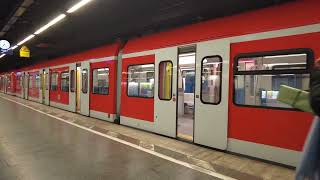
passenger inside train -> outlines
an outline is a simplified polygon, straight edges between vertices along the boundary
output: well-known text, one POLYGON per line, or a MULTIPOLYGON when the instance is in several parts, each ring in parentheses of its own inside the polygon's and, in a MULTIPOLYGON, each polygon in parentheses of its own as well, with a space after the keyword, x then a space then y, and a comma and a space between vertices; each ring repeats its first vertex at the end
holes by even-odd
POLYGON ((291 54, 289 55, 263 56, 259 57, 247 58, 240 58, 238 61, 238 71, 242 72, 261 71, 259 72, 268 71, 288 71, 282 74, 266 75, 252 75, 248 73, 247 75, 240 75, 236 76, 235 85, 236 89, 235 93, 236 99, 236 103, 242 105, 252 105, 269 107, 273 107, 290 108, 290 106, 277 101, 280 85, 287 85, 298 89, 307 90, 309 89, 309 82, 310 74, 294 74, 289 72, 292 71, 305 69, 307 64, 307 54, 291 54))

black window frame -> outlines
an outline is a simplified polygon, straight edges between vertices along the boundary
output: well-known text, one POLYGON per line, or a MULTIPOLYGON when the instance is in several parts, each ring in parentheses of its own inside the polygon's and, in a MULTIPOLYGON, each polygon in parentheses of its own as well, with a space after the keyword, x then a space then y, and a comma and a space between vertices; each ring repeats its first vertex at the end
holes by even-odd
POLYGON ((283 50, 267 51, 261 52, 247 53, 243 53, 239 54, 234 57, 233 72, 233 91, 232 96, 233 94, 232 100, 233 104, 239 107, 255 108, 264 109, 284 110, 289 111, 301 111, 301 110, 293 108, 278 107, 264 106, 241 104, 236 103, 235 78, 236 76, 243 75, 270 75, 291 74, 309 74, 311 77, 311 72, 314 65, 314 53, 312 49, 308 48, 298 48, 296 49, 287 49, 283 50), (306 54, 307 56, 306 63, 306 69, 299 69, 265 70, 243 71, 238 71, 238 63, 239 59, 244 58, 252 58, 264 56, 274 56, 287 55, 291 55, 294 54, 306 54))
MULTIPOLYGON (((133 66, 149 65, 153 64, 154 66, 154 79, 155 77, 155 63, 145 63, 143 64, 131 64, 127 66, 127 74, 126 85, 127 83, 126 91, 127 91, 126 93, 127 97, 136 98, 150 99, 154 99, 155 95, 154 97, 155 90, 153 93, 153 96, 151 97, 135 96, 129 96, 128 92, 130 91, 128 91, 129 85, 129 68, 133 66)), ((139 88, 138 91, 139 93, 140 91, 140 87, 137 88, 139 88)), ((155 87, 155 84, 154 85, 155 87)))
POLYGON ((157 69, 159 70, 158 77, 158 97, 160 100, 167 101, 171 101, 173 96, 173 61, 169 60, 165 60, 167 61, 163 61, 159 62, 159 68, 160 68, 160 64, 163 63, 170 62, 172 66, 171 76, 171 80, 170 80, 171 82, 170 99, 164 99, 160 98, 160 87, 159 89, 160 85, 160 69, 157 69))
POLYGON ((222 83, 223 83, 222 79, 223 73, 222 75, 223 71, 223 58, 219 55, 213 55, 211 56, 204 56, 206 57, 202 58, 201 63, 201 69, 200 86, 200 101, 204 104, 215 105, 219 105, 221 103, 222 97, 221 98, 222 94, 222 83), (221 63, 221 69, 220 80, 220 84, 219 101, 216 103, 212 103, 203 101, 202 96, 202 85, 203 69, 203 61, 207 58, 219 58, 221 63))
POLYGON ((91 94, 102 95, 109 95, 110 93, 110 68, 108 67, 103 67, 99 68, 96 68, 92 69, 92 74, 91 72, 92 78, 92 82, 91 85, 92 83, 91 90, 91 94), (107 94, 95 93, 94 94, 93 87, 94 89, 93 81, 94 75, 93 77, 93 73, 96 69, 97 71, 99 69, 108 69, 108 83, 109 81, 108 86, 109 84, 108 89, 109 87, 108 92, 107 94))
POLYGON ((64 71, 60 73, 60 91, 63 92, 70 92, 70 75, 69 71, 64 71), (62 85, 63 79, 67 79, 65 78, 62 78, 63 73, 64 74, 68 74, 69 85, 68 86, 68 91, 64 91, 62 88, 62 85))

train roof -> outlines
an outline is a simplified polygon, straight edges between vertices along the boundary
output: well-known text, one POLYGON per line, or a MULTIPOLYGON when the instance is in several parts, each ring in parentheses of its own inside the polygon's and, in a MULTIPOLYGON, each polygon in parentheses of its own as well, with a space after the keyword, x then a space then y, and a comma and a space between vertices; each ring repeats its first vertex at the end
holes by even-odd
POLYGON ((45 61, 38 63, 34 65, 28 66, 21 69, 19 70, 22 71, 26 71, 35 69, 39 69, 45 67, 57 66, 60 65, 72 63, 84 61, 90 59, 96 59, 100 58, 113 56, 117 56, 121 45, 120 41, 112 44, 106 45, 96 48, 65 56, 45 61))
POLYGON ((213 39, 217 39, 249 34, 295 27, 313 24, 320 23, 320 14, 319 10, 320 4, 320 0, 299 0, 296 1, 277 6, 266 8, 228 17, 221 18, 186 26, 167 31, 129 40, 123 51, 126 54, 167 47, 213 39))

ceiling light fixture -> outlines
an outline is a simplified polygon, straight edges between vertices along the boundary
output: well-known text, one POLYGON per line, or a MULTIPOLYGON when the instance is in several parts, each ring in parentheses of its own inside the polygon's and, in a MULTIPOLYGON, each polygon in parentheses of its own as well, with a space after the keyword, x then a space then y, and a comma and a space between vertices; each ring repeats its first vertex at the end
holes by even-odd
POLYGON ((29 36, 17 44, 17 46, 19 46, 23 44, 31 39, 35 37, 35 35, 33 34, 29 36))
POLYGON ((0 57, 1 58, 2 58, 7 54, 2 54, 0 57))
POLYGON ((37 35, 46 30, 50 27, 52 26, 66 17, 66 15, 64 14, 60 14, 60 15, 51 21, 47 24, 42 27, 33 34, 36 34, 37 35))
POLYGON ((16 45, 12 47, 11 46, 11 50, 13 50, 17 48, 19 46, 16 45))
POLYGON ((79 9, 90 2, 91 1, 93 0, 83 0, 81 1, 72 7, 66 12, 68 13, 72 13, 79 9))

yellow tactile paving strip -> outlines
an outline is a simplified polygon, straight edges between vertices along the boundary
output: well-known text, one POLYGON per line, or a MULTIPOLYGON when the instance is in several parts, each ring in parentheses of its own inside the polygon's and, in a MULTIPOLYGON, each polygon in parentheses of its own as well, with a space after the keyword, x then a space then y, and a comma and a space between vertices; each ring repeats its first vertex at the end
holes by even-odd
POLYGON ((251 180, 259 179, 272 180, 281 180, 279 179, 287 180, 294 179, 294 171, 285 167, 275 165, 248 158, 206 148, 162 136, 147 132, 103 121, 58 109, 8 95, 1 94, 0 96, 3 96, 35 108, 47 113, 64 119, 68 121, 71 121, 82 126, 92 128, 92 129, 138 145, 145 148, 150 149, 189 163, 198 166, 238 179, 251 180))

